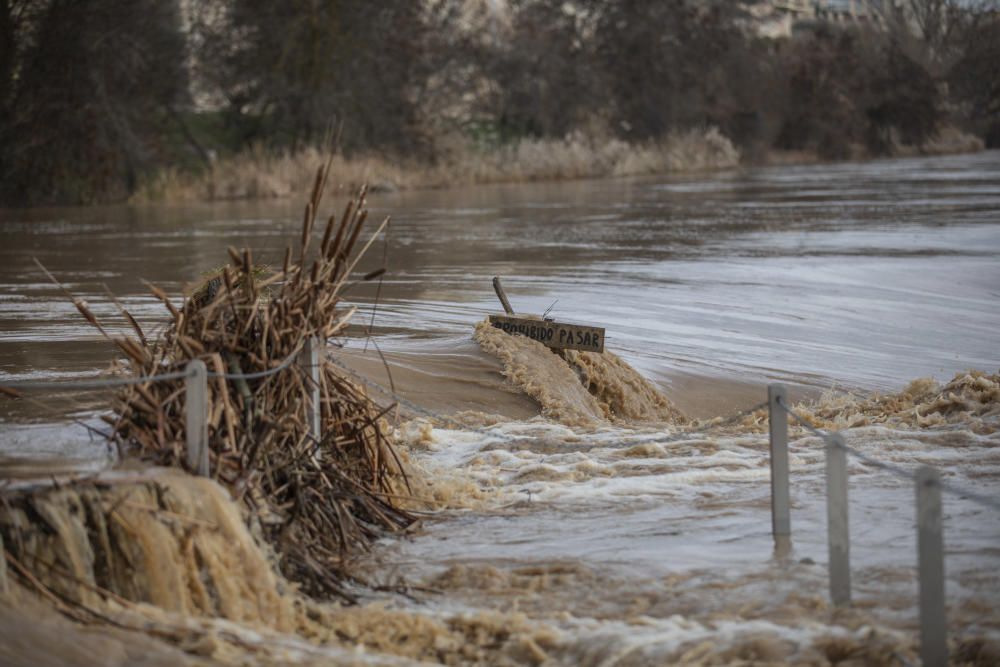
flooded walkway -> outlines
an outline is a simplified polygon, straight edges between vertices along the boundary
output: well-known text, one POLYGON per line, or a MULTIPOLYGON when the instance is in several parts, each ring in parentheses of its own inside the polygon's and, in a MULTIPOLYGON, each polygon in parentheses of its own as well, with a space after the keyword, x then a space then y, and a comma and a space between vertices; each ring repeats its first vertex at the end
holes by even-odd
MULTIPOLYGON (((668 419, 577 422, 541 415, 546 405, 503 376, 504 362, 472 340, 474 325, 498 308, 489 280, 501 274, 515 310, 606 327, 608 349, 641 372, 679 410, 693 420, 731 414, 763 401, 768 381, 787 382, 795 400, 815 399, 830 428, 844 428, 850 446, 906 469, 933 464, 953 483, 1000 496, 1000 337, 1000 159, 995 152, 969 156, 759 170, 672 178, 507 186, 385 195, 373 201, 373 213, 394 216, 385 255, 390 269, 376 300, 374 285, 354 294, 361 307, 352 334, 334 354, 357 373, 445 420, 402 410, 397 434, 425 481, 413 489, 435 512, 412 538, 382 541, 365 574, 385 589, 409 592, 380 603, 410 618, 484 618, 509 632, 489 660, 514 664, 624 665, 755 662, 823 664, 849 659, 884 665, 913 659, 917 623, 913 487, 861 462, 849 462, 855 607, 836 611, 827 602, 823 449, 818 439, 799 429, 791 432, 793 554, 776 560, 771 547, 766 424, 752 418, 712 430, 668 419), (943 390, 941 385, 969 368, 985 372, 943 390), (387 364, 362 334, 369 327, 387 364), (896 396, 891 402, 872 402, 873 391, 896 396)), ((33 269, 33 254, 99 313, 112 312, 105 285, 150 324, 160 311, 137 278, 146 278, 173 293, 223 261, 226 246, 251 246, 258 260, 278 263, 299 216, 297 203, 220 206, 3 211, 0 256, 0 369, 6 379, 96 375, 112 360, 111 351, 80 323, 70 304, 33 269)), ((1000 517, 963 498, 945 498, 947 601, 954 649, 974 658, 1000 640, 1000 517)), ((36 403, 0 403, 0 452, 7 457, 62 460, 99 468, 107 450, 69 420, 94 420, 104 404, 101 395, 65 394, 36 403)), ((381 265, 383 250, 375 247, 364 270, 381 265)))

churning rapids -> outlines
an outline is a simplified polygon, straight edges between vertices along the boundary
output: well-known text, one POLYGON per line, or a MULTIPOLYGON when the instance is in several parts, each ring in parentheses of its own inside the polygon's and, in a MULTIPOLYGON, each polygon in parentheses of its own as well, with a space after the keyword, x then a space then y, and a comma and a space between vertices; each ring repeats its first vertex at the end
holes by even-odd
MULTIPOLYGON (((363 604, 346 610, 301 600, 275 575, 218 486, 176 475, 162 481, 178 518, 194 513, 217 528, 202 537, 203 573, 190 572, 184 537, 143 527, 142 508, 157 501, 141 494, 120 505, 141 541, 155 541, 163 556, 145 605, 109 609, 115 626, 77 626, 38 602, 0 594, 0 664, 412 664, 422 662, 537 665, 777 664, 906 664, 918 660, 913 484, 856 459, 849 460, 851 554, 854 604, 837 610, 828 602, 824 457, 820 439, 792 427, 792 553, 776 557, 771 541, 766 409, 726 419, 765 400, 767 383, 781 381, 817 426, 843 431, 852 448, 907 470, 933 464, 952 485, 1000 497, 1000 154, 978 155, 743 171, 693 176, 381 194, 373 197, 372 213, 393 215, 386 248, 375 246, 363 272, 387 262, 385 282, 353 293, 360 308, 351 335, 333 354, 346 372, 366 379, 377 402, 401 401, 395 428, 414 475, 412 508, 427 515, 413 535, 384 540, 358 564, 363 604), (563 360, 537 343, 480 324, 498 306, 489 282, 502 275, 515 310, 605 327, 608 354, 568 353, 563 360), (219 603, 210 610, 196 594, 211 579, 219 603)), ((108 289, 151 326, 160 308, 143 290, 140 277, 175 293, 224 260, 226 246, 250 247, 261 260, 278 263, 299 222, 298 202, 170 207, 0 210, 0 377, 7 380, 97 376, 114 357, 32 264, 35 256, 100 315, 114 313, 108 289)), ((1000 662, 1000 515, 966 498, 945 493, 946 594, 953 661, 985 665, 1000 662)), ((95 424, 108 396, 92 392, 53 392, 29 401, 0 401, 0 462, 6 482, 64 471, 96 471, 110 464, 107 450, 75 422, 95 424)), ((82 500, 66 497, 38 510, 69 531, 82 500)))

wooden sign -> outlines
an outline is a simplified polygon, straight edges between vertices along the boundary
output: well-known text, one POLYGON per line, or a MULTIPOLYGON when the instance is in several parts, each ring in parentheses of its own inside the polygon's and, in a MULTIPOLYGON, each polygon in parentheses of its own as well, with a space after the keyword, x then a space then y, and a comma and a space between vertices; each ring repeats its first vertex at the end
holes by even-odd
POLYGON ((500 315, 489 315, 489 321, 492 326, 508 333, 523 335, 539 342, 551 348, 564 349, 574 349, 599 353, 603 353, 605 328, 566 324, 557 322, 500 315))

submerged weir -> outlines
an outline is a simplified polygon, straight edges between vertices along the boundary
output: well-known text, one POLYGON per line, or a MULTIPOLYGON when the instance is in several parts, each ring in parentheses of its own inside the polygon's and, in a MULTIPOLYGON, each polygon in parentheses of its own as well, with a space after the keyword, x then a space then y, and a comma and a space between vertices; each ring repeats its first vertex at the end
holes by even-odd
POLYGON ((250 533, 242 512, 225 489, 209 479, 195 477, 176 470, 156 468, 133 472, 119 471, 69 484, 29 488, 19 492, 6 492, 0 514, 0 528, 15 576, 30 572, 32 579, 22 585, 40 584, 71 608, 100 611, 116 600, 148 604, 170 613, 198 617, 215 617, 287 631, 296 629, 296 614, 289 594, 293 589, 274 572, 272 559, 250 533))
POLYGON ((503 375, 514 385, 538 403, 544 416, 569 426, 595 426, 614 422, 620 424, 654 423, 683 424, 686 420, 665 395, 627 363, 612 352, 597 353, 573 350, 562 350, 556 353, 541 343, 526 336, 511 335, 485 321, 476 325, 474 339, 484 352, 499 359, 503 365, 503 375))

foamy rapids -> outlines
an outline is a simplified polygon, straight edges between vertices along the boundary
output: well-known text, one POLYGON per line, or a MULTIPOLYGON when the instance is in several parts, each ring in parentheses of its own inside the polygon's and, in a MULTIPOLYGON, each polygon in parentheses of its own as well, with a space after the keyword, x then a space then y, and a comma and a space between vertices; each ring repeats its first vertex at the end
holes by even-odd
MULTIPOLYGON (((912 664, 918 662, 913 484, 853 458, 849 462, 854 605, 833 609, 827 596, 823 445, 802 428, 791 427, 793 548, 790 554, 774 554, 770 531, 767 414, 761 409, 733 420, 686 419, 659 389, 614 354, 555 353, 536 342, 479 324, 473 334, 484 353, 498 360, 508 390, 523 392, 537 404, 538 417, 514 418, 483 412, 399 419, 396 429, 412 477, 406 505, 427 517, 411 537, 385 539, 359 567, 361 605, 342 607, 309 601, 273 572, 272 557, 260 547, 216 485, 172 474, 136 494, 81 497, 66 489, 36 507, 70 544, 84 517, 102 515, 134 550, 130 562, 159 562, 154 570, 136 572, 141 603, 88 598, 107 618, 89 627, 65 620, 19 583, 3 594, 0 664, 48 664, 416 664, 420 663, 530 665, 912 664), (167 524, 148 521, 150 507, 167 508, 167 524)), ((920 379, 895 395, 859 396, 834 392, 795 408, 817 427, 842 430, 851 448, 907 470, 931 464, 955 485, 1000 497, 1000 376, 970 371, 943 385, 920 379)), ((948 617, 953 660, 971 664, 997 664, 1000 651, 1000 516, 964 497, 944 497, 948 617)), ((110 556, 92 548, 73 555, 81 576, 110 556)))

